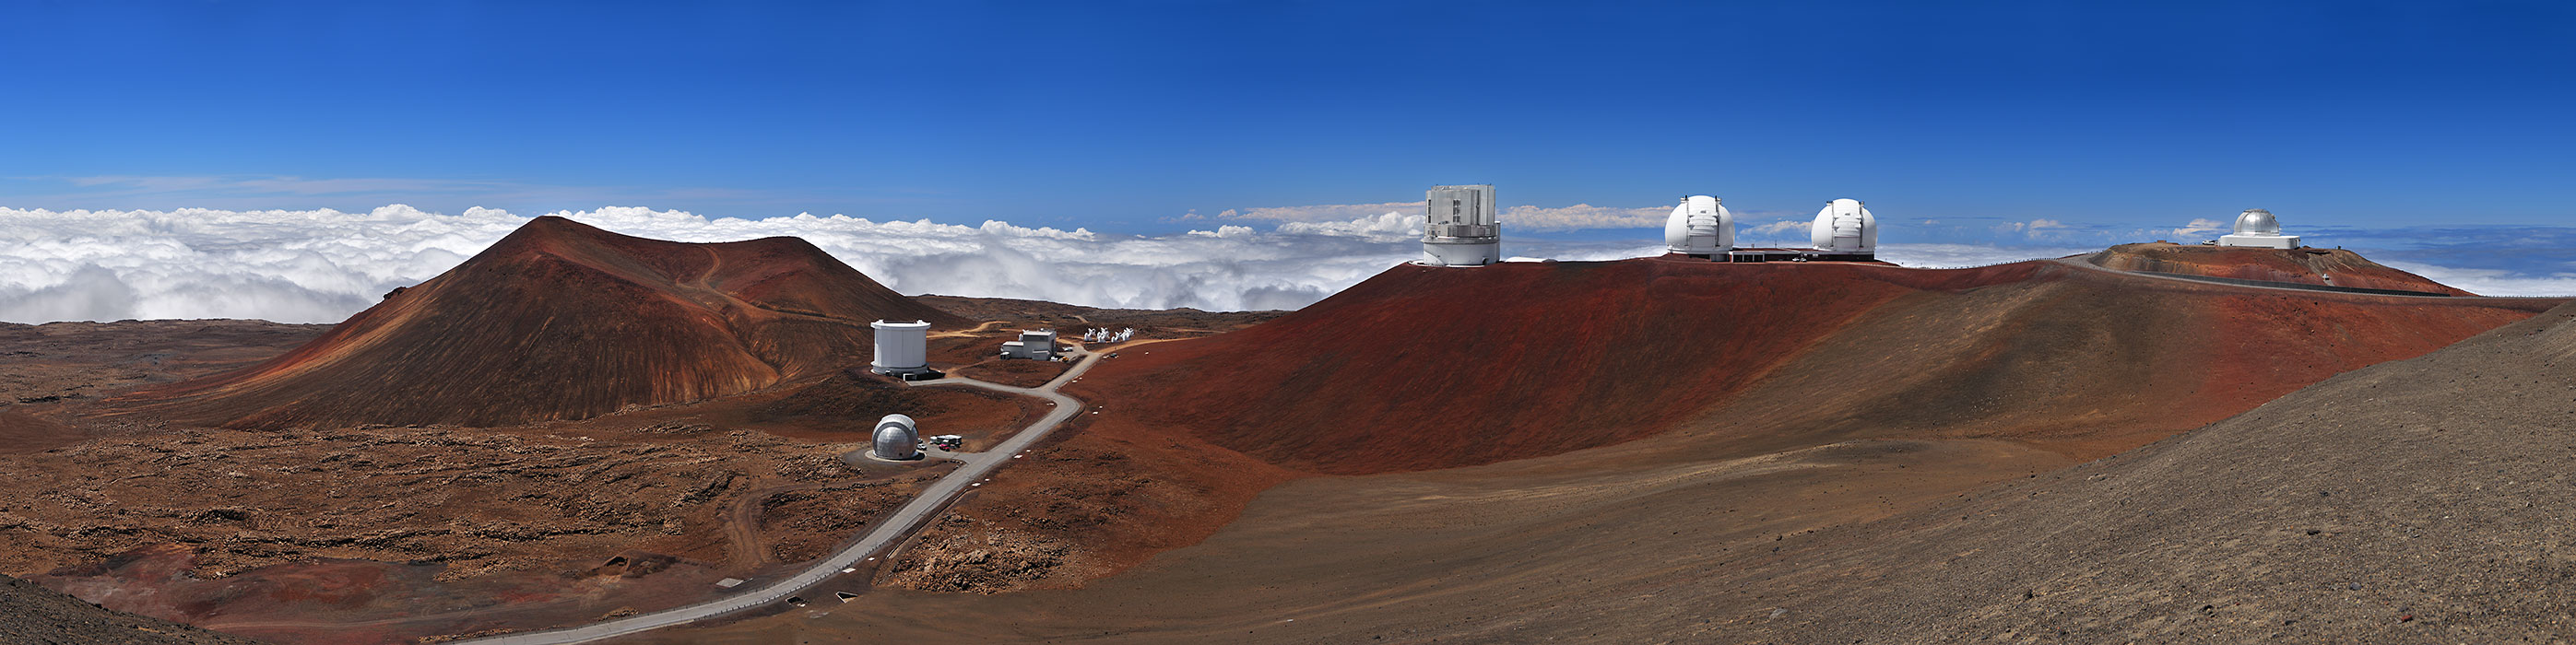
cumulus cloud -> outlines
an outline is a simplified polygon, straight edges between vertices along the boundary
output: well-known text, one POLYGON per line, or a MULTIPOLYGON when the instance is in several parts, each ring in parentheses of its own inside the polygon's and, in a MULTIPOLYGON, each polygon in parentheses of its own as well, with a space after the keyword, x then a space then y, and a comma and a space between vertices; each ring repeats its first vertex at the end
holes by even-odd
POLYGON ((2488 296, 2537 297, 2562 297, 2576 294, 2576 273, 2528 274, 2496 269, 2459 268, 2400 261, 2390 261, 2383 264, 2477 294, 2488 296))
MULTIPOLYGON (((378 301, 384 293, 444 272, 528 221, 530 217, 482 207, 449 216, 395 204, 368 212, 186 209, 167 211, 61 211, 0 209, 0 322, 174 318, 260 318, 288 322, 335 322, 378 301)), ((1298 308, 1419 254, 1412 218, 1394 213, 1332 222, 1290 222, 1267 231, 1237 224, 1160 236, 1113 235, 988 221, 976 226, 805 214, 763 219, 725 218, 639 207, 553 213, 621 233, 682 241, 730 241, 778 235, 801 236, 889 286, 905 293, 1033 298, 1096 306, 1228 310, 1298 308)))
MULTIPOLYGON (((1515 206, 1499 210, 1496 216, 1508 230, 1543 231, 1563 231, 1587 229, 1661 227, 1672 207, 1622 208, 1576 204, 1564 207, 1515 206)), ((1320 205, 1231 209, 1219 213, 1218 218, 1291 222, 1339 222, 1378 217, 1420 217, 1424 209, 1420 201, 1371 204, 1320 205)), ((1192 214, 1181 217, 1182 222, 1195 219, 1192 214)))
MULTIPOLYGON (((1421 213, 1424 207, 1422 202, 1396 202, 1392 203, 1266 207, 1224 210, 1216 216, 1221 219, 1243 219, 1288 222, 1310 222, 1343 221, 1385 214, 1421 213)), ((1185 215, 1183 219, 1192 219, 1185 215)))
MULTIPOLYGON (((443 273, 525 223, 532 217, 483 207, 445 215, 396 204, 361 213, 320 210, 47 211, 0 208, 0 322, 176 318, 258 318, 287 322, 334 323, 377 302, 384 293, 443 273)), ((682 241, 729 241, 781 235, 799 236, 902 293, 1043 299, 1089 306, 1226 310, 1291 309, 1312 303, 1420 254, 1418 215, 1400 209, 1333 219, 1258 218, 1240 213, 1208 219, 1206 229, 1151 236, 1020 226, 998 220, 969 225, 810 215, 744 219, 636 207, 553 213, 621 233, 682 241)), ((1906 266, 1959 268, 2093 251, 2057 239, 2044 246, 1883 243, 1880 258, 1906 266)), ((2576 273, 2531 274, 2444 260, 2442 264, 2392 264, 2472 291, 2496 295, 2576 294, 2576 273)), ((1636 234, 1577 240, 1507 234, 1503 252, 1518 259, 1603 260, 1661 255, 1660 236, 1648 225, 1636 234)), ((1805 220, 1748 225, 1739 240, 1746 245, 1804 245, 1805 220)), ((2488 245, 2467 258, 2495 258, 2488 245)))
POLYGON ((1384 242, 1393 242, 1416 239, 1421 235, 1421 223, 1413 216, 1401 213, 1390 212, 1375 216, 1365 216, 1346 221, 1322 222, 1289 222, 1280 224, 1277 228, 1278 233, 1355 237, 1384 242))
POLYGON ((1505 226, 1535 230, 1569 230, 1599 228, 1661 228, 1674 207, 1623 208, 1597 207, 1586 204, 1577 204, 1569 207, 1549 208, 1523 205, 1510 208, 1498 213, 1498 218, 1505 226))
POLYGON ((2062 221, 2044 218, 2039 218, 2026 222, 2008 222, 1997 227, 1997 231, 2003 233, 2016 233, 2034 240, 2062 238, 2071 234, 2071 227, 2062 221))
POLYGON ((1877 251, 1878 259, 1903 266, 1919 268, 1958 268, 1984 266, 2037 259, 2057 258, 2096 251, 2100 249, 2065 247, 2026 247, 1968 244, 1882 244, 1877 251))
POLYGON ((365 213, 183 209, 168 211, 63 211, 0 209, 0 321, 109 320, 128 318, 261 318, 297 322, 334 322, 376 301, 383 292, 420 281, 452 267, 526 220, 498 211, 477 208, 455 216, 433 215, 402 206, 390 206, 365 213))
MULTIPOLYGON (((1792 219, 1745 227, 1739 234, 1750 238, 1771 239, 1775 238, 1785 240, 1793 238, 1802 238, 1812 230, 1813 222, 1809 220, 1792 219)), ((1801 239, 1798 242, 1806 242, 1809 240, 1801 239)))
POLYGON ((2201 218, 2195 218, 2185 226, 2171 230, 2171 235, 2185 240, 2206 239, 2232 230, 2232 224, 2211 219, 2201 218))

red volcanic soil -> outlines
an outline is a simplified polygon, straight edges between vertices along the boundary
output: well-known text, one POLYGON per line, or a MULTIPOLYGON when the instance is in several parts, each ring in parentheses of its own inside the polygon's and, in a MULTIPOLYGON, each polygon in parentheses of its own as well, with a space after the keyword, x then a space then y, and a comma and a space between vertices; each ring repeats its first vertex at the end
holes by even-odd
MULTIPOLYGON (((1519 641, 1545 627, 1566 640, 1651 640, 1689 633, 1722 643, 1740 616, 1776 620, 1775 589, 1748 575, 1702 585, 1818 531, 1931 507, 1976 488, 2122 452, 2243 412, 2344 371, 2423 354, 2559 304, 2559 300, 2401 297, 2256 288, 2154 278, 2049 261, 1952 271, 1825 263, 1746 265, 1642 259, 1601 263, 1506 264, 1472 269, 1399 266, 1321 303, 1246 330, 1205 338, 1123 346, 1068 390, 1098 411, 994 478, 897 556, 879 591, 821 619, 805 613, 669 634, 658 642, 752 643, 885 636, 948 642, 1111 640, 1145 642, 1519 641), (1713 589, 1747 612, 1711 615, 1667 596, 1686 589, 1713 589), (1652 635, 1605 627, 1629 617, 1694 623, 1652 635), (1550 607, 1607 604, 1623 610, 1570 615, 1550 607), (909 616, 952 617, 917 629, 909 616)), ((1974 546, 1926 553, 1953 559, 1974 546)))
POLYGON ((391 644, 420 642, 427 635, 474 633, 498 627, 585 621, 607 613, 664 609, 704 597, 719 577, 703 563, 638 553, 633 560, 574 574, 490 576, 443 584, 436 581, 441 566, 350 560, 318 560, 261 569, 213 580, 195 578, 193 558, 185 546, 165 545, 130 552, 84 567, 63 570, 37 578, 52 587, 116 610, 179 621, 207 629, 281 643, 391 644))
POLYGON ((1542 455, 1650 435, 1763 376, 1771 367, 1886 302, 1923 290, 1959 290, 2028 280, 2037 265, 2021 264, 1960 271, 1910 271, 1847 265, 1722 266, 1705 262, 1641 260, 1498 265, 1499 271, 1400 266, 1290 316, 1212 339, 1160 344, 1105 365, 1075 391, 1086 400, 1133 402, 1159 425, 1193 428, 1202 439, 1293 469, 1338 474, 1445 468, 1542 455))
POLYGON ((558 217, 540 217, 444 275, 395 293, 305 346, 246 369, 136 393, 121 401, 136 411, 179 422, 247 428, 378 423, 489 426, 594 416, 633 406, 691 401, 744 392, 866 363, 873 319, 926 320, 949 327, 965 321, 895 293, 802 240, 783 237, 714 244, 675 243, 618 235, 558 217))
POLYGON ((2083 257, 2088 263, 2119 270, 2192 275, 2363 288, 2428 292, 2461 296, 2476 295, 2408 272, 2378 264, 2348 250, 2315 248, 2281 249, 2187 245, 2157 242, 2120 245, 2083 257))
POLYGON ((1350 474, 1456 467, 1538 456, 1652 435, 1715 407, 1752 382, 1817 376, 1774 370, 1805 353, 1829 352, 1840 378, 1868 378, 1869 396, 1845 396, 1849 384, 1817 383, 1816 401, 1855 406, 1926 429, 1981 418, 1985 435, 2035 439, 2137 426, 2179 429, 2205 424, 2335 373, 2431 350, 2546 308, 2546 301, 2445 301, 2274 293, 2217 286, 2155 285, 2038 262, 1959 270, 1920 270, 1844 264, 1752 265, 1631 259, 1605 263, 1512 264, 1465 271, 1403 265, 1295 314, 1233 334, 1152 346, 1103 366, 1073 391, 1089 400, 1126 402, 1155 425, 1183 428, 1212 443, 1299 471, 1350 474))
MULTIPOLYGON (((2576 436, 2565 431, 2576 374, 2576 308, 2565 306, 2419 357, 2347 372, 2219 422, 2102 461, 2051 464, 2006 440, 1859 440, 1738 459, 1709 459, 1710 438, 1730 430, 1700 423, 1619 446, 1473 468, 1299 480, 1263 493, 1240 520, 1205 542, 1079 590, 986 596, 909 593, 874 596, 835 611, 776 616, 721 629, 685 629, 641 642, 709 644, 894 639, 915 642, 1640 642, 2411 643, 2564 642, 2576 575, 2565 554, 2576 498, 2565 495, 2576 436)), ((1764 383, 1726 404, 1734 408, 1832 398, 1764 383)), ((1818 405, 1801 420, 1777 415, 1754 421, 1784 432, 1846 412, 1818 405)), ((1812 354, 1780 370, 1834 372, 1812 354)))
POLYGON ((2227 417, 2342 371, 2421 354, 2547 308, 2553 300, 2435 299, 2283 291, 2140 278, 2041 261, 1952 271, 1825 263, 1747 265, 1642 259, 1616 262, 1507 264, 1473 269, 1400 266, 1301 311, 1241 331, 1203 338, 1129 346, 1067 390, 1096 407, 1083 428, 1003 474, 959 510, 969 525, 936 528, 908 558, 940 559, 1006 535, 1066 551, 1000 567, 1063 567, 1062 576, 1035 581, 996 579, 984 590, 1067 586, 1213 534, 1265 488, 1300 477, 1446 469, 1564 453, 1691 428, 1692 458, 1731 459, 1868 439, 2003 440, 2078 460, 2099 458, 2227 417))
POLYGON ((110 611, 19 578, 0 575, 0 619, 0 643, 155 645, 254 645, 250 639, 208 631, 172 622, 110 611))
POLYGON ((79 440, 86 436, 76 428, 38 416, 5 408, 0 408, 0 453, 17 452, 34 452, 79 440))
POLYGON ((1006 385, 1033 388, 1041 386, 1059 376, 1072 367, 1068 362, 1012 359, 992 359, 977 364, 964 366, 952 371, 953 375, 1006 385))

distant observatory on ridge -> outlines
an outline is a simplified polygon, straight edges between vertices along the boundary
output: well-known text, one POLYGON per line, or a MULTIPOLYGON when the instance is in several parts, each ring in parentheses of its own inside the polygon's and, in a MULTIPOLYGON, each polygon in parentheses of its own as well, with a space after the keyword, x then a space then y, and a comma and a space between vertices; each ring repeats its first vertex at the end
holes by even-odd
POLYGON ((2269 210, 2257 208, 2243 211, 2235 221, 2232 234, 2221 237, 2217 242, 2218 246, 2293 249, 2301 246, 2299 237, 2283 235, 2277 220, 2269 210))
POLYGON ((1436 186, 1427 191, 1423 264, 1435 266, 1482 266, 1501 261, 1499 226, 1494 198, 1495 190, 1493 185, 1459 185, 1455 186, 1436 186))

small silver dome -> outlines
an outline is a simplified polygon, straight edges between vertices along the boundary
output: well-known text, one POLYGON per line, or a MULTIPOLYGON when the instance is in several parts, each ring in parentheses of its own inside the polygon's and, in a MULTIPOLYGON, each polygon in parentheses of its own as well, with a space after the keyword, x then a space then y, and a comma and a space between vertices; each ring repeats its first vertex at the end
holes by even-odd
POLYGON ((899 424, 909 429, 917 430, 918 424, 914 419, 906 415, 900 414, 888 414, 881 417, 876 427, 881 428, 889 424, 899 424))
POLYGON ((875 432, 873 439, 873 453, 877 458, 892 460, 906 460, 917 459, 921 457, 917 447, 918 439, 912 428, 901 424, 887 424, 879 427, 875 432))
POLYGON ((2257 208, 2243 211, 2235 222, 2233 233, 2241 235, 2277 235, 2280 231, 2280 226, 2272 213, 2264 209, 2257 208))

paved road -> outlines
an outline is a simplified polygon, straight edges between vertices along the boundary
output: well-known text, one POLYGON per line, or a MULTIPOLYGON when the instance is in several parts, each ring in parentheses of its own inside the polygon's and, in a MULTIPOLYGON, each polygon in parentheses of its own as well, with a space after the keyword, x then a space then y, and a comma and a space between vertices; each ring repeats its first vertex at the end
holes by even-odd
MULTIPOLYGON (((1082 402, 1055 391, 1100 361, 1086 360, 1039 388, 1021 388, 955 377, 918 383, 914 386, 968 386, 1044 398, 1056 403, 1053 410, 989 452, 974 454, 951 453, 965 464, 937 482, 855 542, 793 576, 709 602, 566 629, 505 635, 461 642, 491 645, 558 645, 589 642, 702 620, 783 601, 834 577, 871 554, 903 540, 948 504, 1062 423, 1082 412, 1082 402)), ((1078 358, 1091 356, 1089 352, 1077 347, 1072 354, 1078 358)))

